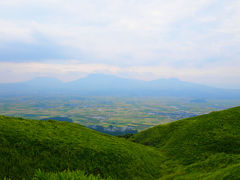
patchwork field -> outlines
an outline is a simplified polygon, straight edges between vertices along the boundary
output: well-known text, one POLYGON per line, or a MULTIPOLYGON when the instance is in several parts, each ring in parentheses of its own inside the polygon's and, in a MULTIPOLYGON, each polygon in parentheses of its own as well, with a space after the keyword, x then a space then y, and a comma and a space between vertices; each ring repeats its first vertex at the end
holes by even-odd
POLYGON ((3 115, 17 117, 21 117, 29 119, 42 119, 58 117, 64 117, 69 119, 76 123, 79 123, 86 126, 93 125, 109 126, 109 125, 122 127, 125 126, 129 126, 141 131, 147 128, 185 118, 208 113, 212 111, 224 109, 240 105, 239 100, 211 100, 201 99, 179 98, 167 97, 169 98, 133 98, 127 97, 123 98, 117 97, 82 97, 72 96, 74 97, 66 96, 44 96, 40 97, 26 96, 17 97, 0 97, 0 114, 3 115))

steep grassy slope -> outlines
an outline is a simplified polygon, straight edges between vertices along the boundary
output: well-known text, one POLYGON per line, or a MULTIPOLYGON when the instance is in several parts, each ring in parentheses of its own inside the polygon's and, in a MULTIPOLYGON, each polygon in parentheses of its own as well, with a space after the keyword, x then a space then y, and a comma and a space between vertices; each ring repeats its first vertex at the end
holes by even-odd
POLYGON ((237 107, 226 110, 215 112, 205 115, 198 116, 191 118, 181 120, 171 123, 154 127, 140 133, 134 135, 134 141, 142 144, 149 145, 157 147, 175 157, 182 159, 196 160, 204 156, 206 152, 209 154, 221 152, 231 154, 240 154, 240 107, 237 107))
POLYGON ((186 119, 181 120, 165 125, 157 126, 132 136, 127 140, 99 133, 76 124, 65 122, 27 120, 19 118, 12 118, 0 116, 0 178, 7 177, 14 179, 20 179, 24 177, 27 179, 33 178, 35 173, 35 179, 39 180, 52 179, 78 179, 78 177, 85 179, 144 179, 148 180, 153 179, 169 180, 176 179, 203 179, 207 180, 236 179, 240 179, 240 106, 226 110, 186 119), (37 168, 42 170, 36 173, 37 168))
POLYGON ((156 147, 167 156, 179 163, 178 169, 174 169, 170 175, 161 178, 168 179, 211 179, 221 179, 220 176, 222 177, 227 176, 227 171, 233 171, 233 173, 228 175, 233 177, 229 179, 236 179, 240 178, 240 107, 237 107, 226 110, 215 112, 209 114, 186 119, 181 120, 165 125, 160 125, 134 135, 131 140, 143 144, 156 147))
POLYGON ((111 178, 103 179, 99 176, 95 176, 91 175, 87 176, 84 172, 80 171, 76 171, 70 172, 72 171, 67 171, 55 173, 47 173, 40 171, 42 170, 37 170, 35 174, 33 180, 114 180, 111 178))
POLYGON ((6 177, 14 179, 20 179, 22 178, 31 179, 37 168, 47 172, 60 172, 66 170, 81 170, 88 174, 99 175, 104 178, 111 177, 114 179, 155 179, 161 175, 161 163, 166 158, 153 148, 130 142, 124 139, 102 134, 79 125, 67 122, 47 121, 25 120, 25 119, 0 116, 0 178, 6 177))

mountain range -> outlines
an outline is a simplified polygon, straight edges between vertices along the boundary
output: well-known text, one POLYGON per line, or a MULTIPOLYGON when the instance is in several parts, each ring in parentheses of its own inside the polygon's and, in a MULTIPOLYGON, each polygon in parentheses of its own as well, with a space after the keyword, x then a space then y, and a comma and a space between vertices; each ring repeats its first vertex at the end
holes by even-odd
POLYGON ((35 95, 48 94, 66 94, 79 95, 86 96, 84 95, 97 96, 164 96, 186 97, 201 98, 213 98, 240 99, 240 90, 224 89, 216 88, 194 83, 187 82, 179 80, 174 78, 168 79, 160 79, 151 81, 147 81, 132 79, 121 78, 116 76, 111 75, 97 74, 92 74, 88 76, 71 82, 63 82, 56 78, 45 77, 41 77, 30 80, 25 82, 13 83, 4 83, 0 84, 0 95, 23 95, 30 94, 35 95))

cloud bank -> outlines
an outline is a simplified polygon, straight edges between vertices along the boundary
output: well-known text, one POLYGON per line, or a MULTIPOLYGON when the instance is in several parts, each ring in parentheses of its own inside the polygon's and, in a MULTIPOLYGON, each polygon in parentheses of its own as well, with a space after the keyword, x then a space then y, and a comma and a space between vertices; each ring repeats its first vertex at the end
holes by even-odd
POLYGON ((45 75, 55 76, 65 80, 72 80, 93 72, 99 72, 113 74, 126 77, 142 79, 150 79, 176 77, 180 79, 222 87, 226 86, 234 88, 240 88, 240 73, 236 70, 240 69, 240 2, 233 0, 201 0, 197 1, 185 0, 174 0, 170 1, 156 0, 141 1, 133 0, 104 0, 100 1, 94 0, 47 0, 5 0, 0 3, 0 67, 1 82, 21 81, 30 77, 45 75))

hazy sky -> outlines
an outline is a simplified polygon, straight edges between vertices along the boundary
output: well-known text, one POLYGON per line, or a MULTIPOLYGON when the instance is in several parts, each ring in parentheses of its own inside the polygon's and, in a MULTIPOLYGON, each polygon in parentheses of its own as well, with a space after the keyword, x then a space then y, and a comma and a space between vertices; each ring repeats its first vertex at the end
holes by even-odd
POLYGON ((119 76, 149 80, 154 79, 175 77, 183 80, 221 87, 240 88, 240 0, 159 0, 0 0, 0 82, 13 82, 27 80, 39 76, 47 76, 56 77, 66 81, 73 80, 91 73, 101 73, 114 74, 119 76))

